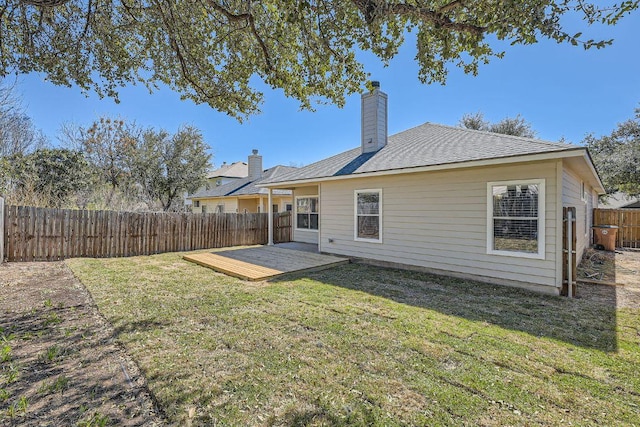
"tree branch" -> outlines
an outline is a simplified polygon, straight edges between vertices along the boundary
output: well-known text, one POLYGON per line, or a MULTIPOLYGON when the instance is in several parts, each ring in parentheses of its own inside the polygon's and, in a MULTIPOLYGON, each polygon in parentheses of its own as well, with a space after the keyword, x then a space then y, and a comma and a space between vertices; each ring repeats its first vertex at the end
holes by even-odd
POLYGON ((39 7, 46 7, 51 8, 55 7, 60 6, 66 3, 71 0, 21 0, 23 3, 39 7))
POLYGON ((273 72, 273 68, 270 55, 267 47, 263 39, 259 34, 255 23, 255 19, 252 13, 250 12, 239 14, 233 14, 213 0, 207 0, 207 2, 212 8, 221 13, 232 22, 244 21, 248 24, 252 34, 260 46, 263 54, 267 70, 273 72))
POLYGON ((216 97, 207 91, 193 79, 189 71, 189 68, 182 52, 180 45, 174 36, 173 28, 175 23, 175 18, 171 9, 172 6, 170 0, 168 3, 170 18, 169 20, 163 10, 162 6, 158 3, 158 10, 159 10, 167 30, 167 34, 171 46, 177 58, 180 65, 180 70, 183 78, 189 82, 196 90, 199 93, 210 99, 214 99, 216 97))
POLYGON ((466 32, 478 35, 482 35, 486 31, 486 27, 463 22, 456 22, 451 20, 445 13, 461 5, 463 0, 456 0, 444 6, 437 11, 411 4, 404 3, 394 4, 389 4, 384 0, 382 5, 376 0, 351 0, 365 16, 366 22, 370 24, 379 16, 393 14, 403 16, 412 15, 420 17, 422 20, 431 22, 436 25, 459 32, 466 32))
POLYGON ((463 5, 464 1, 462 0, 455 0, 439 8, 438 11, 440 13, 446 13, 458 7, 463 5))

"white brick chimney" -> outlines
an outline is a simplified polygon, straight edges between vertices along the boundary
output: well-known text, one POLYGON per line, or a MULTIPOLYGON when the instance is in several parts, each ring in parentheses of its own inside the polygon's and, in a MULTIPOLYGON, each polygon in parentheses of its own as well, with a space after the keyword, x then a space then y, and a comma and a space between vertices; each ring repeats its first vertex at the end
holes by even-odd
POLYGON ((361 134, 362 138, 361 143, 362 153, 375 152, 385 146, 387 142, 387 106, 388 96, 384 92, 380 91, 380 83, 376 81, 372 81, 373 91, 362 95, 361 102, 361 134))
POLYGON ((262 177, 263 168, 262 165, 262 156, 258 154, 258 150, 253 148, 252 154, 248 156, 248 177, 255 179, 262 177))

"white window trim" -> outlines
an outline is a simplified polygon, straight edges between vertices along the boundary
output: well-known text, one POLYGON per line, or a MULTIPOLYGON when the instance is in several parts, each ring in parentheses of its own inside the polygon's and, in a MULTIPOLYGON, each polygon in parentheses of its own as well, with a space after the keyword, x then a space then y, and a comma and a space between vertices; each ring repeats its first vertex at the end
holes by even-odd
POLYGON ((487 254, 522 258, 539 259, 545 259, 545 253, 546 247, 545 242, 546 226, 545 221, 546 213, 545 209, 546 204, 545 179, 533 179, 529 180, 503 181, 487 182, 487 254), (528 185, 535 184, 539 186, 538 201, 538 252, 534 253, 494 250, 493 247, 494 234, 493 221, 493 192, 492 190, 494 186, 528 185))
POLYGON ((583 221, 585 229, 585 237, 586 241, 588 241, 589 231, 589 208, 588 203, 585 199, 585 205, 584 214, 585 216, 583 221))
POLYGON ((293 208, 292 206, 294 216, 295 228, 296 231, 307 232, 313 232, 318 233, 319 231, 320 223, 319 225, 320 219, 320 211, 317 212, 318 218, 318 229, 298 228, 297 219, 297 199, 314 198, 318 198, 318 204, 320 203, 320 199, 318 195, 300 195, 295 197, 293 208))
POLYGON ((383 208, 383 198, 382 189, 360 189, 354 190, 354 241, 366 242, 373 243, 382 243, 382 238, 383 230, 382 226, 383 222, 382 220, 383 208), (378 227, 379 235, 378 239, 364 238, 358 237, 358 221, 357 202, 357 198, 359 193, 378 193, 379 197, 378 218, 378 227))

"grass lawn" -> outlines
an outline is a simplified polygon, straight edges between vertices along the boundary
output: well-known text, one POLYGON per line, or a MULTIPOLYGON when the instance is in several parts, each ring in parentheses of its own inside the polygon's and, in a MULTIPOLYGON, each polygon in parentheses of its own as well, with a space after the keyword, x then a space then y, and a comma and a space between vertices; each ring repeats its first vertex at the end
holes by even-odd
POLYGON ((176 424, 213 425, 531 425, 640 425, 640 309, 615 307, 615 288, 593 287, 599 298, 570 299, 538 295, 523 291, 415 273, 352 264, 332 269, 263 283, 244 282, 182 260, 179 253, 119 259, 74 259, 66 262, 92 294, 101 312, 116 328, 117 337, 147 377, 150 388, 169 421, 176 424))

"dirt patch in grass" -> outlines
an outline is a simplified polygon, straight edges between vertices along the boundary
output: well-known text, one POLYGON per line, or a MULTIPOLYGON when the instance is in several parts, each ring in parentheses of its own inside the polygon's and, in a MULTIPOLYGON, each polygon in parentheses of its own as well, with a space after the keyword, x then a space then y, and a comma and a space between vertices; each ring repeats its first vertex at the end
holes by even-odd
POLYGON ((598 299, 602 301, 608 301, 620 308, 640 308, 640 251, 626 250, 618 250, 614 252, 591 249, 587 249, 577 270, 578 280, 583 279, 621 285, 607 290, 608 286, 580 283, 578 289, 578 295, 592 299, 598 299))
POLYGON ((112 328, 99 313, 89 294, 64 263, 18 263, 0 264, 0 402, 0 425, 38 426, 46 425, 85 426, 117 425, 122 426, 163 425, 146 388, 146 383, 135 364, 116 343, 112 328))

